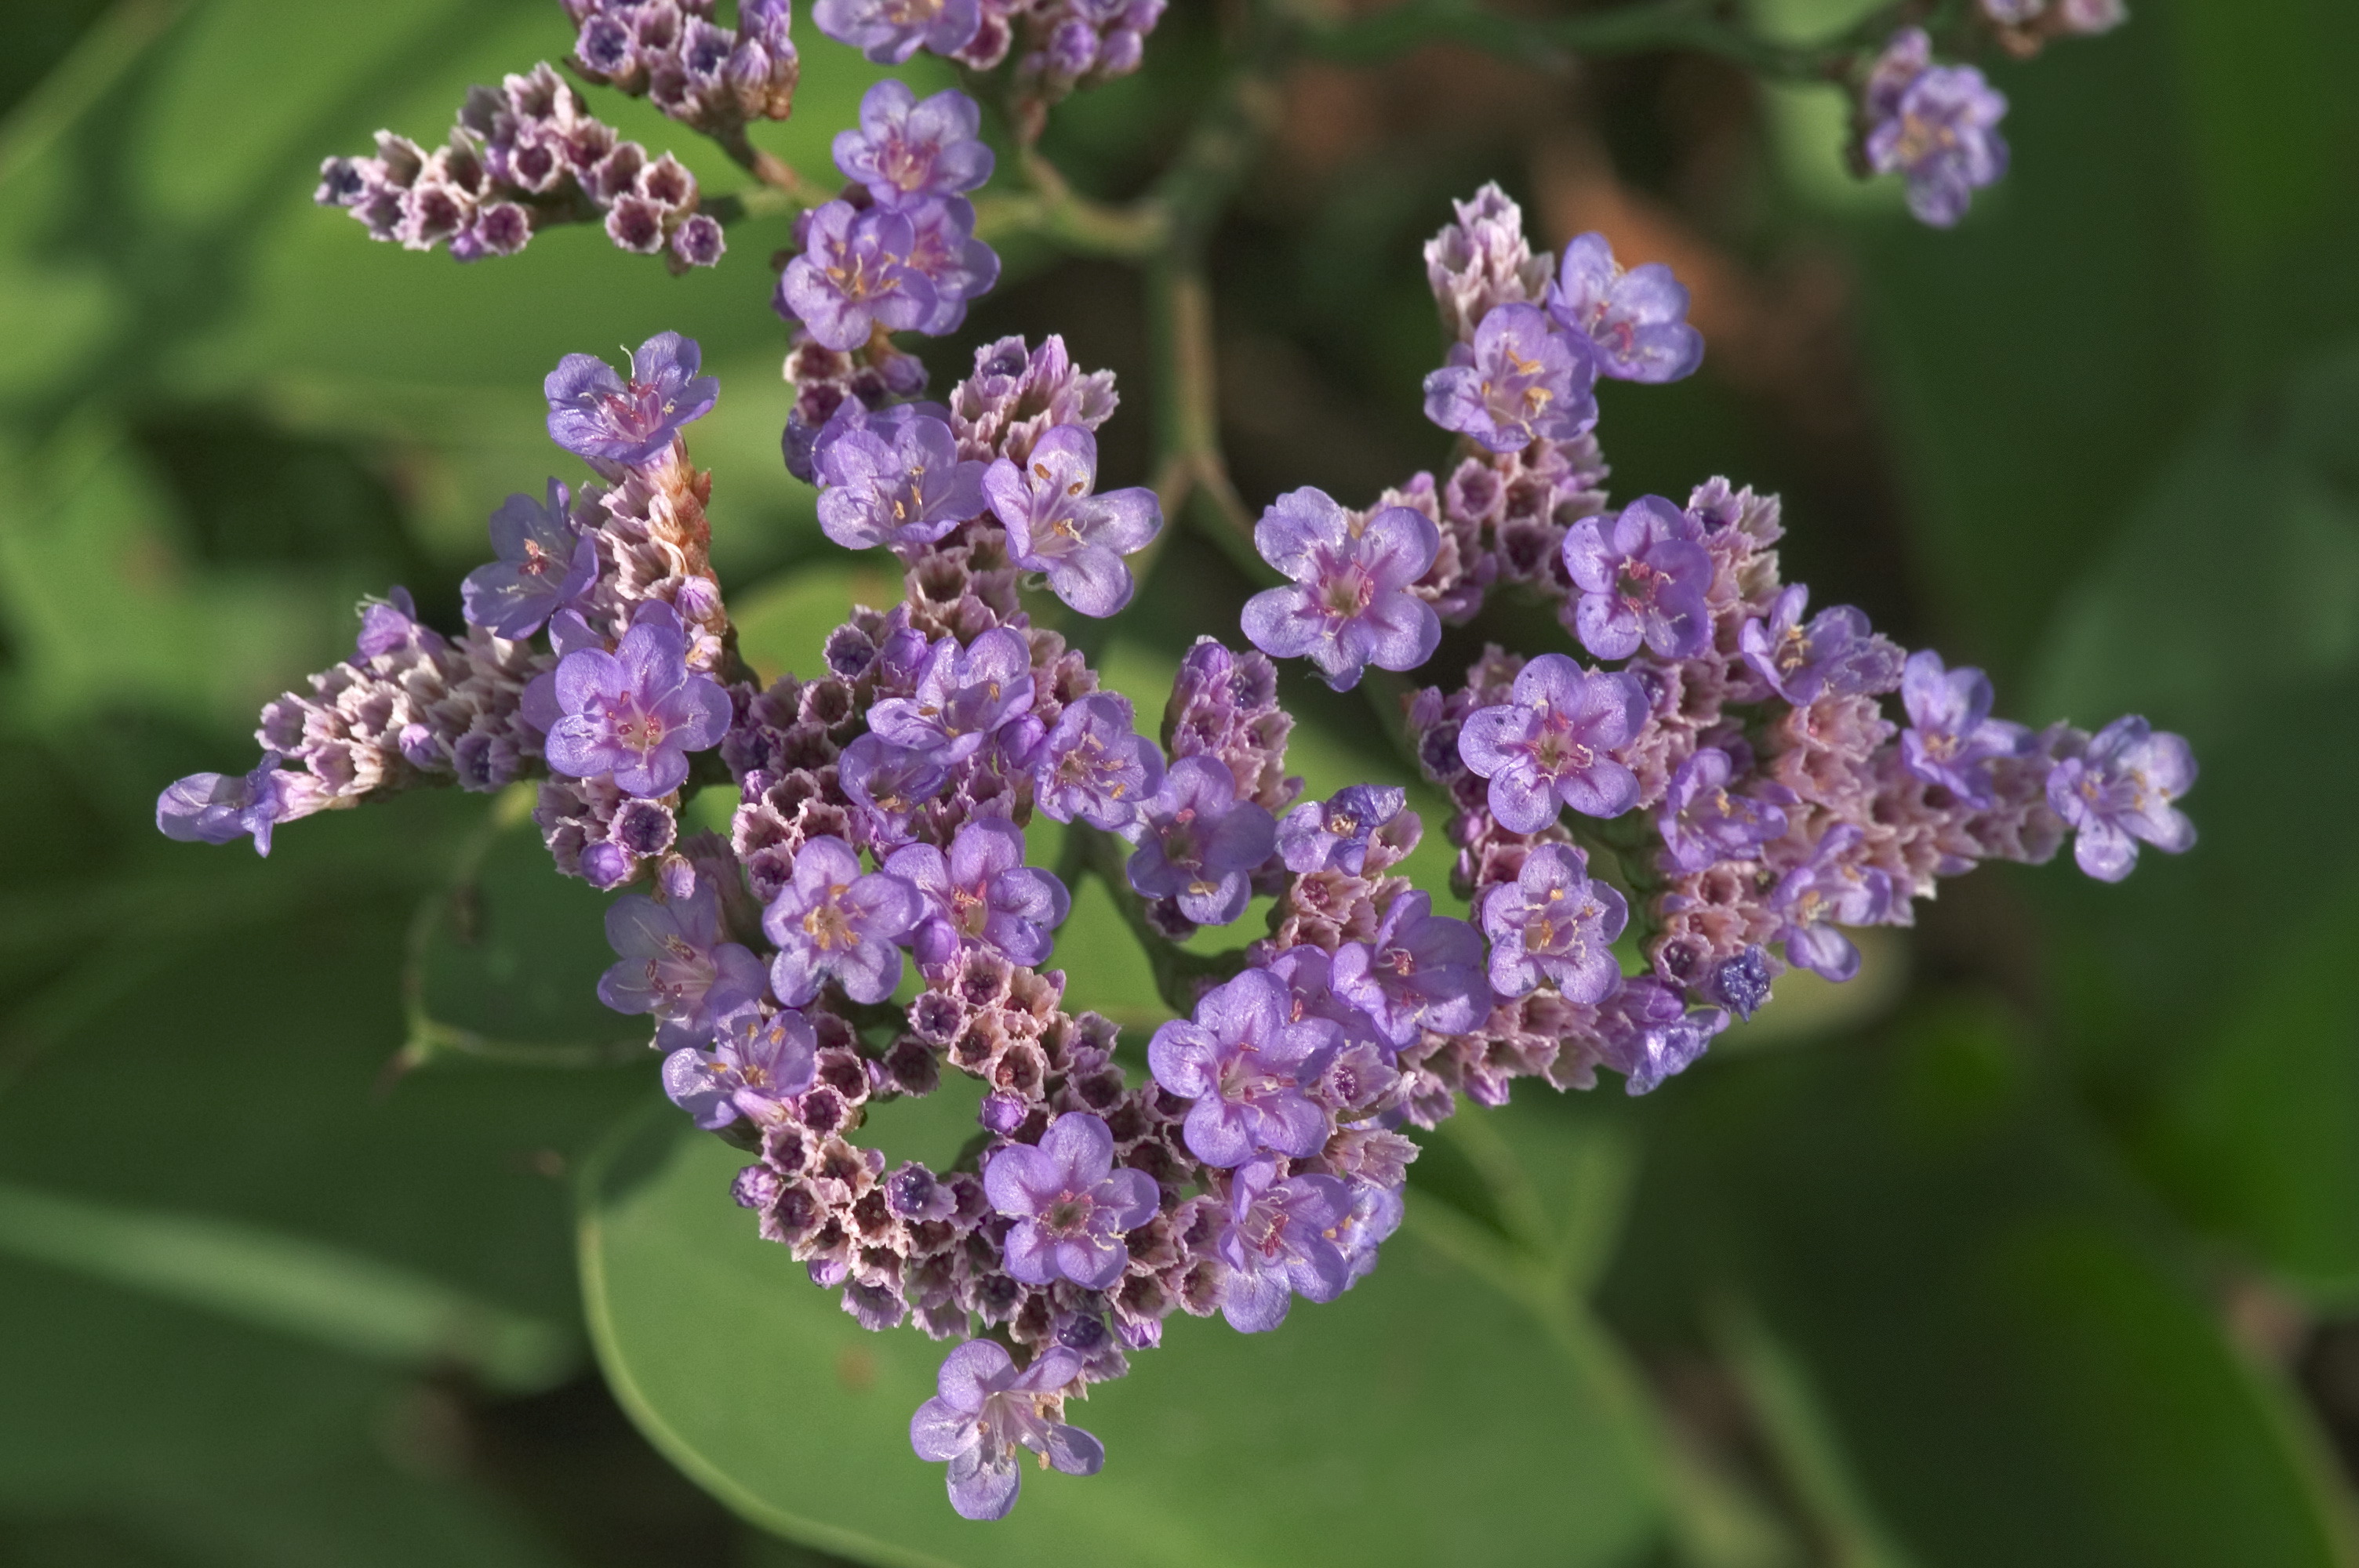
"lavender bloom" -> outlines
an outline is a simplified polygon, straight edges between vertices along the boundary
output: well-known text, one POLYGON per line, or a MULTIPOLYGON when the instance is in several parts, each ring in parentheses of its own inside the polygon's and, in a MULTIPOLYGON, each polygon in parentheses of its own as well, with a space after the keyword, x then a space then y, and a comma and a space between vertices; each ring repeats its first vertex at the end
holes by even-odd
POLYGON ((158 799, 156 819, 158 831, 177 841, 221 845, 250 834, 258 855, 268 856, 273 830, 282 810, 279 773, 282 757, 277 751, 265 751, 255 769, 243 776, 207 773, 187 775, 163 789, 158 799))
POLYGON ((984 492, 1007 535, 1011 558, 1025 570, 1043 572, 1060 599, 1082 614, 1102 618, 1118 612, 1129 600, 1135 587, 1121 557, 1146 546, 1164 525, 1158 503, 1151 490, 1133 487, 1093 496, 1098 453, 1094 435, 1083 425, 1056 425, 1038 438, 1024 468, 1003 457, 995 461, 983 479, 984 492))
POLYGON ((1346 1054, 1363 1045, 1374 1045, 1389 1061, 1393 1047, 1366 1013, 1334 992, 1332 957, 1321 948, 1306 944, 1287 948, 1270 959, 1265 970, 1288 989, 1288 1019, 1298 1023, 1309 1019, 1331 1022, 1341 1031, 1346 1054))
POLYGON ((826 37, 859 49, 873 62, 901 64, 921 49, 939 55, 951 55, 973 40, 980 24, 979 0, 816 0, 811 12, 812 22, 826 37))
POLYGON ((771 985, 779 1001, 790 1007, 803 1007, 817 996, 824 979, 833 977, 854 1001, 875 1003, 890 997, 903 971, 898 941, 916 925, 924 906, 916 890, 899 877, 886 873, 863 874, 857 856, 840 838, 821 837, 809 839, 796 854, 791 882, 777 892, 763 916, 763 930, 779 949, 771 966, 771 985))
POLYGON ((1165 781, 1164 759, 1158 746, 1135 732, 1133 710, 1127 697, 1103 691, 1088 694, 1067 706, 1044 741, 1035 771, 1035 800, 1038 810, 1054 820, 1070 823, 1077 818, 1108 832, 1131 828, 1142 804, 1154 796, 1165 781))
POLYGON ((1864 838, 1860 827, 1843 823, 1826 831, 1809 860, 1782 876, 1767 903, 1785 921, 1775 939, 1783 942, 1786 960, 1833 981, 1846 981, 1857 973, 1861 955, 1833 925, 1864 925, 1882 921, 1889 911, 1894 891, 1886 872, 1857 864, 1853 858, 1864 838))
POLYGON ((1837 606, 1821 612, 1805 625, 1800 620, 1808 600, 1808 588, 1798 584, 1783 589, 1767 617, 1747 621, 1740 633, 1740 647, 1748 664, 1778 696, 1799 707, 1823 697, 1883 693, 1900 683, 1904 656, 1896 645, 1872 631, 1865 614, 1852 606, 1837 606))
POLYGON ((1003 817, 977 817, 958 829, 947 856, 930 845, 912 844, 894 851, 884 871, 911 884, 925 906, 911 944, 921 964, 946 965, 965 945, 979 945, 1019 966, 1038 966, 1052 950, 1052 932, 1070 912, 1070 894, 1054 874, 1024 866, 1025 840, 1022 830, 1003 817))
POLYGON ((801 322, 821 345, 847 352, 866 344, 876 328, 898 331, 919 328, 935 315, 938 304, 932 284, 908 262, 917 239, 908 215, 886 207, 860 211, 846 200, 831 201, 809 215, 803 251, 783 271, 773 299, 774 308, 786 319, 801 322))
POLYGON ((1483 928, 1493 943, 1487 975, 1494 990, 1506 997, 1523 996, 1545 980, 1551 981, 1567 1000, 1593 1004, 1612 994, 1623 979, 1610 946, 1627 923, 1628 910, 1623 896, 1609 885, 1589 880, 1584 852, 1562 844, 1543 844, 1531 849, 1514 884, 1495 886, 1484 894, 1479 910, 1483 928))
POLYGON ((1638 737, 1650 708, 1637 679, 1625 673, 1585 672, 1568 655, 1546 653, 1530 660, 1514 680, 1510 703, 1479 708, 1468 716, 1458 737, 1460 755, 1473 772, 1490 780, 1487 798, 1492 814, 1510 831, 1533 834, 1551 825, 1563 806, 1597 818, 1616 816, 1634 804, 1640 789, 1635 773, 1609 753, 1638 737))
POLYGON ((1656 384, 1684 378, 1699 366, 1705 348, 1701 333, 1685 320, 1690 296, 1666 265, 1652 262, 1625 271, 1616 264, 1604 235, 1592 232, 1576 237, 1564 249, 1559 277, 1547 293, 1549 314, 1565 329, 1582 337, 1595 351, 1599 373, 1618 379, 1656 384))
POLYGON ((2006 172, 2009 148, 1995 128, 2008 104, 1974 67, 1931 67, 1929 42, 1922 29, 1909 28, 1895 34, 1876 67, 1868 92, 1868 111, 1874 120, 1864 146, 1868 166, 1877 172, 1903 174, 1910 210, 1923 222, 1942 228, 1955 225, 1968 210, 1973 189, 1993 183, 2006 172))
POLYGON ((958 460, 955 438, 943 419, 922 414, 895 418, 885 414, 868 415, 856 404, 850 404, 821 431, 812 451, 814 474, 823 487, 817 509, 822 530, 833 542, 853 550, 878 546, 916 546, 933 543, 985 507, 981 483, 985 464, 958 460))
POLYGON ((366 600, 362 608, 361 627, 355 641, 355 655, 365 662, 397 653, 429 653, 447 647, 446 640, 419 621, 414 600, 407 589, 397 585, 390 589, 386 599, 366 600))
POLYGON ((624 895, 608 907, 604 921, 606 936, 619 961, 605 971, 596 987, 601 1001, 619 1013, 653 1015, 659 1022, 655 1044, 665 1050, 703 1044, 712 1038, 715 1018, 759 997, 764 981, 761 962, 748 948, 724 938, 718 890, 712 881, 700 878, 688 896, 661 902, 643 895, 624 895))
POLYGON ((1353 876, 1362 874, 1370 838, 1406 807, 1406 789, 1362 784, 1345 787, 1328 802, 1306 802, 1294 807, 1279 824, 1276 847, 1289 871, 1301 873, 1333 868, 1353 876))
POLYGON ((668 795, 685 781, 690 769, 687 753, 717 745, 732 723, 732 705, 726 690, 712 677, 686 670, 686 636, 662 618, 647 618, 631 627, 613 654, 591 647, 568 654, 556 669, 553 694, 563 715, 548 731, 546 756, 552 772, 586 779, 609 774, 624 793, 648 797, 668 795))
POLYGON ((1660 657, 1692 658, 1711 643, 1713 622, 1705 599, 1715 571, 1711 558, 1700 542, 1701 527, 1690 515, 1659 496, 1647 496, 1634 502, 1611 519, 1581 519, 1567 533, 1562 549, 1564 563, 1580 592, 1575 622, 1584 646, 1599 658, 1625 658, 1643 645, 1660 657))
POLYGON ((1948 788, 1962 800, 1981 806, 1992 799, 1991 762, 1997 758, 2021 755, 2031 742, 2030 731, 2022 725, 1989 718, 1995 697, 1990 680, 1979 668, 1966 667, 1949 672, 1938 653, 1927 650, 1911 654, 1904 669, 1900 694, 1913 726, 1900 737, 1904 763, 1916 776, 1948 788))
POLYGON ((1428 374, 1424 385, 1426 416, 1440 427, 1464 434, 1494 452, 1518 452, 1538 439, 1571 440, 1592 429, 1599 415, 1592 390, 1597 371, 1582 344, 1557 330, 1541 310, 1526 303, 1498 304, 1483 318, 1473 342, 1452 345, 1445 366, 1428 374))
POLYGON ((2174 855, 2192 847, 2196 835, 2193 824, 2169 803, 2191 788, 2198 770, 2190 747, 2178 734, 2153 731, 2144 717, 2129 716, 2114 720, 2092 739, 2082 755, 2060 760, 2048 776, 2047 794, 2050 807, 2076 830, 2075 858, 2082 871, 2104 881, 2119 881, 2135 867, 2140 840, 2174 855))
MULTIPOLYGON (((719 1022, 719 1037, 712 1052, 684 1045, 668 1056, 661 1070, 665 1092, 703 1130, 718 1130, 743 1118, 759 1124, 778 1120, 785 1115, 785 1102, 809 1089, 816 1079, 816 1033, 800 1013, 788 1010, 765 1015, 758 1007, 745 1006, 719 1022)), ((755 987, 760 987, 758 960, 755 960, 755 987)))
POLYGON ((891 744, 940 753, 940 761, 954 764, 976 754, 1001 728, 1028 712, 1035 696, 1029 646, 1021 633, 1002 627, 983 633, 962 650, 954 637, 944 637, 932 644, 913 696, 879 700, 868 715, 872 732, 891 744))
POLYGON ((990 246, 973 236, 976 216, 972 204, 962 198, 926 196, 902 199, 891 208, 906 215, 911 226, 911 243, 905 254, 909 269, 930 286, 935 300, 933 310, 915 325, 917 331, 938 336, 955 331, 964 321, 968 301, 988 292, 997 282, 1001 262, 990 246))
POLYGON ((1001 1519, 1012 1509, 1021 1486, 1016 1449, 1031 1449, 1065 1474, 1093 1476, 1103 1466, 1103 1448, 1093 1436, 1048 1413, 1059 1392, 1081 1377, 1084 1358, 1061 1346, 1044 1349, 1019 1376, 1007 1351, 995 1341, 976 1338, 960 1346, 945 1359, 938 1378, 939 1396, 924 1402, 913 1415, 910 1431, 913 1449, 921 1460, 949 1463, 948 1491, 953 1509, 963 1518, 981 1520, 1001 1519))
POLYGON ((1333 955, 1332 975, 1335 994, 1367 1015, 1396 1048, 1414 1043, 1421 1029, 1445 1034, 1465 1033, 1492 1008, 1493 997, 1484 974, 1484 944, 1481 935, 1466 922, 1432 914, 1430 895, 1412 890, 1395 895, 1372 943, 1346 943, 1333 955))
POLYGON ((861 100, 859 128, 839 132, 833 140, 833 161, 847 178, 864 183, 876 201, 887 203, 922 195, 959 195, 981 186, 990 178, 995 159, 992 150, 978 139, 980 114, 974 100, 958 90, 945 90, 921 101, 901 81, 887 79, 873 84, 861 100))
POLYGON ((1286 1317, 1294 1292, 1316 1303, 1332 1301, 1351 1283, 1351 1270, 1330 1234, 1344 1223, 1352 1209, 1352 1195, 1345 1183, 1331 1176, 1304 1175, 1280 1179, 1276 1161, 1256 1160, 1240 1168, 1232 1181, 1229 1220, 1216 1245, 1217 1254, 1229 1269, 1223 1286, 1222 1309, 1231 1326, 1243 1333, 1274 1330, 1286 1317))
POLYGON ((860 813, 860 838, 870 843, 897 842, 908 836, 910 818, 918 806, 942 792, 950 781, 950 767, 939 752, 919 751, 892 745, 872 733, 856 738, 838 758, 838 784, 860 813))
POLYGON ((1375 1266, 1379 1246, 1397 1229, 1405 1215, 1405 1201, 1399 1189, 1363 1181, 1350 1183, 1350 1206, 1343 1220, 1333 1229, 1332 1237, 1346 1265, 1346 1289, 1373 1271, 1375 1266))
POLYGON ((1788 822, 1780 801, 1771 798, 1769 791, 1790 799, 1790 792, 1767 784, 1759 795, 1731 794, 1728 784, 1736 768, 1728 752, 1716 747, 1701 747, 1680 763, 1672 774, 1655 818, 1664 844, 1664 863, 1681 872, 1699 872, 1720 860, 1751 858, 1761 844, 1784 837, 1788 822))
POLYGON ((1646 1094, 1702 1055, 1712 1038, 1727 1027, 1727 1014, 1717 1008, 1689 1011, 1678 989, 1651 977, 1637 977, 1627 981, 1621 991, 1600 1008, 1597 1022, 1603 1064, 1625 1075, 1626 1093, 1633 1096, 1646 1094))
POLYGON ((1331 1130, 1328 1114, 1307 1096, 1343 1044, 1343 1031, 1321 1017, 1294 1020, 1288 986, 1265 970, 1248 969, 1199 999, 1192 1021, 1174 1020, 1159 1026, 1149 1044, 1148 1061, 1157 1082, 1171 1093, 1193 1100, 1183 1127, 1185 1145, 1196 1158, 1215 1168, 1236 1167, 1261 1151, 1299 1158, 1318 1153, 1331 1130))
POLYGON ((1245 633, 1256 645, 1274 657, 1310 657, 1333 689, 1352 689, 1369 664, 1396 672, 1416 668, 1431 656, 1440 633, 1438 614, 1410 589, 1431 568, 1440 547, 1440 534, 1432 521, 1408 507, 1386 507, 1363 522, 1317 488, 1307 487, 1277 497, 1256 526, 1256 548, 1295 586, 1258 592, 1246 603, 1241 622, 1245 633))
POLYGON ((561 480, 549 479, 545 503, 523 493, 512 494, 490 518, 490 535, 496 559, 470 572, 462 585, 466 621, 510 641, 531 636, 553 613, 575 601, 596 579, 599 562, 593 541, 577 535, 569 519, 570 492, 561 480))
POLYGON ((701 352, 696 341, 667 330, 647 339, 634 354, 627 384, 603 361, 591 354, 567 354, 545 381, 549 434, 557 444, 586 459, 631 465, 646 464, 670 447, 682 427, 711 411, 720 391, 715 377, 698 375, 701 352))
POLYGON ((1044 1286, 1062 1278, 1089 1290, 1108 1290, 1120 1279, 1129 1260, 1122 1235, 1147 1223, 1158 1211, 1158 1190, 1153 1178, 1139 1170, 1114 1168, 1114 1141, 1106 1123, 1094 1114, 1070 1111, 1052 1119, 1038 1146, 1009 1142, 992 1154, 983 1170, 985 1191, 997 1212, 1018 1218, 1005 1238, 1004 1260, 1009 1275, 1024 1282, 1044 1286))
POLYGON ((1138 808, 1147 830, 1125 869, 1133 889, 1150 898, 1175 897, 1184 916, 1201 925, 1225 925, 1242 914, 1250 896, 1250 872, 1271 856, 1276 842, 1276 823, 1268 811, 1255 802, 1236 800, 1234 779, 1226 764, 1211 756, 1192 755, 1173 762, 1156 795, 1138 808))

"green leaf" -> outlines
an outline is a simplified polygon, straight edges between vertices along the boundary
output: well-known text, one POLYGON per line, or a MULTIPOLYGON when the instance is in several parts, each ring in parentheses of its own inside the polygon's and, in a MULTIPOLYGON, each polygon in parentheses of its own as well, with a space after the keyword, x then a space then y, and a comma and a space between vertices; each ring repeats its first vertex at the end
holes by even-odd
POLYGON ((625 1123, 582 1179, 581 1261, 593 1332, 610 1382, 652 1442, 747 1519, 807 1543, 870 1563, 985 1564, 1099 1560, 1149 1563, 1625 1563, 1661 1526, 1643 1440, 1612 1420, 1600 1391, 1519 1304, 1458 1270, 1413 1234, 1395 1241, 1378 1272, 1334 1304, 1299 1306, 1277 1333, 1241 1336, 1218 1321, 1171 1320, 1162 1351, 1140 1356, 1130 1377, 1102 1388, 1073 1415, 1108 1444, 1107 1469, 1089 1479, 1033 1474, 1011 1519, 986 1528, 960 1521, 946 1505, 942 1473, 908 1452, 908 1414, 929 1395, 944 1348, 910 1331, 866 1335, 727 1198, 727 1184, 743 1156, 660 1110, 625 1123))

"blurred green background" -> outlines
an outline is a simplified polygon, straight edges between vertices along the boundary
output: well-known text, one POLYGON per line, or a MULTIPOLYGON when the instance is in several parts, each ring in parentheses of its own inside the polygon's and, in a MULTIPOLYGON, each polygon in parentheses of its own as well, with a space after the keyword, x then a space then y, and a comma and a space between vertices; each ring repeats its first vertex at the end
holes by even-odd
MULTIPOLYGON (((2340 0, 2135 0, 2128 27, 1994 71, 2017 166, 1955 233, 1913 227, 1888 189, 1844 181, 1836 101, 1680 55, 1549 71, 1447 49, 1287 75, 1276 137, 1212 243, 1223 437, 1246 502, 1315 482, 1355 503, 1445 454, 1416 391, 1438 348, 1418 249, 1456 196, 1499 178, 1550 244, 1591 226, 1689 280, 1712 353, 1690 383, 1607 389, 1601 436, 1625 497, 1724 474, 1786 495, 1788 577, 1993 673, 2012 717, 2095 723, 2136 709, 2197 744, 2199 849, 2101 888, 2063 864, 1962 878, 1846 991, 1797 991, 1652 1098, 1525 1096, 1428 1141, 1407 1228, 1370 1282, 1256 1339, 1188 1321, 1080 1415, 1112 1451, 1102 1477, 1037 1476, 1006 1525, 961 1525, 903 1437, 937 1353, 916 1335, 863 1336, 727 1203, 728 1150, 680 1136, 632 1029, 595 1006, 599 900, 550 876, 514 800, 417 796, 291 827, 270 861, 158 839, 151 801, 179 773, 248 765, 255 705, 348 647, 355 597, 399 580, 446 626, 497 500, 571 468, 541 436, 538 382, 560 354, 688 330, 725 388, 692 447, 715 473, 715 557, 759 665, 805 665, 841 607, 894 587, 826 546, 775 445, 787 404, 763 265, 784 225, 744 224, 719 270, 678 280, 578 231, 472 268, 378 244, 308 200, 318 161, 387 124, 432 142, 468 85, 563 52, 568 31, 548 1, 18 0, 0 12, 0 1564, 637 1565, 879 1563, 2295 1565, 2359 1563, 2359 1033, 2349 1000, 2359 930, 2359 11, 2340 0)), ((930 361, 946 386, 980 340, 1050 330, 1124 376, 1127 407, 1103 435, 1111 483, 1146 479, 1154 408, 1137 276, 1011 243, 1007 282, 930 361)), ((1046 147, 1085 190, 1122 198, 1160 167, 1222 69, 1219 5, 1179 0, 1137 77, 1060 109, 1046 147)), ((1184 536, 1099 654, 1117 685, 1155 695, 1195 633, 1229 631, 1246 585, 1222 553, 1184 536)), ((1313 788, 1402 773, 1364 706, 1290 687, 1313 788)), ((812 170, 874 70, 805 27, 803 98, 766 143, 812 170)), ((1141 1026, 1159 1016, 1143 965, 1077 920, 1073 996, 1141 1026)), ((593 94, 595 111, 729 190, 730 167, 638 104, 593 94)), ((879 1119, 897 1151, 946 1154, 966 1109, 949 1096, 879 1119)), ((1803 38, 1848 19, 1842 4, 1761 0, 1754 25, 1803 38)))

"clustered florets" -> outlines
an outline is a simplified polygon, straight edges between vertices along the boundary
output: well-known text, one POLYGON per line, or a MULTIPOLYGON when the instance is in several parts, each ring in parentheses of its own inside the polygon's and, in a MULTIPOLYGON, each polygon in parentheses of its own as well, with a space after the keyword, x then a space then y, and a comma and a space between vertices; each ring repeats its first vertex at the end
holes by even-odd
MULTIPOLYGON (((999 271, 965 197, 992 173, 973 101, 886 81, 833 146, 845 192, 803 216, 774 302, 794 328, 784 454, 837 545, 892 550, 904 574, 898 603, 857 610, 825 640, 823 669, 763 685, 742 662, 707 553, 710 477, 690 464, 683 429, 715 406, 696 344, 664 332, 617 368, 571 354, 546 380, 549 433, 592 474, 502 504, 455 642, 422 625, 402 590, 365 608, 356 654, 264 708, 255 772, 178 780, 157 804, 169 837, 269 847, 275 824, 420 783, 539 781, 535 819, 560 871, 612 890, 603 1002, 651 1021, 667 1093, 692 1119, 750 1154, 732 1195, 862 1325, 959 1340, 909 1430, 964 1516, 1000 1518, 1016 1500, 1019 1450, 1082 1476, 1105 1457, 1064 1406, 1155 1345, 1173 1311, 1260 1333, 1364 1279, 1402 1218, 1413 1128, 1507 1098, 1518 1076, 1587 1089, 1603 1065, 1647 1093, 1765 1004, 1788 966, 1845 980, 1862 960, 1845 928, 1907 924, 1937 881, 1985 859, 2047 860, 2069 830, 2091 876, 2125 876, 2143 845, 2186 849, 2190 750, 2132 716, 2092 735, 1995 719, 1990 684, 1779 579, 1777 502, 1719 481, 1608 509, 1594 384, 1678 380, 1701 361, 1686 291, 1659 263, 1624 269, 1600 234, 1536 254, 1513 201, 1486 186, 1424 252, 1451 348, 1424 386, 1428 416, 1460 439, 1448 479, 1419 473, 1363 511, 1306 488, 1268 506, 1255 542, 1285 581, 1245 606, 1244 654, 1204 637, 1184 657, 1156 740, 1023 597, 1043 589, 1085 617, 1118 612, 1164 517, 1151 491, 1100 488, 1095 431, 1116 407, 1112 374, 1077 371, 1059 338, 990 343, 942 404, 918 402, 927 373, 888 334, 950 332, 999 271), (1303 657, 1335 689, 1430 663, 1441 635, 1502 590, 1538 597, 1586 655, 1486 649, 1461 684, 1406 699, 1417 766, 1448 798, 1461 920, 1395 871, 1424 831, 1403 787, 1364 784, 1301 802, 1273 660, 1303 657), (1175 1017, 1151 1037, 1145 1082, 1126 1080, 1106 1018, 1066 1011, 1053 950, 1071 891, 1025 860, 1035 810, 1065 827, 1166 965, 1175 1017), (948 1070, 981 1082, 977 1139, 941 1172, 853 1142, 872 1104, 933 1092, 948 1070), (1239 916, 1268 897, 1267 935, 1211 960, 1169 944, 1239 916), (734 792, 729 836, 679 832, 685 795, 708 785, 734 792)), ((616 243, 708 265, 722 238, 680 166, 615 139, 546 67, 472 96, 449 147, 431 155, 386 134, 375 158, 330 160, 319 196, 411 247, 506 254, 541 223, 601 214, 616 243)), ((578 69, 725 141, 790 106, 797 68, 785 0, 745 0, 728 30, 707 0, 570 0, 578 69)), ((1017 48, 1018 122, 1076 85, 1133 70, 1164 0, 817 0, 820 29, 885 61, 926 49, 984 68, 1017 48)), ((1864 158, 1906 174, 1919 215, 1946 224, 2004 164, 1996 93, 1904 30, 1865 81, 1864 158)), ((2106 0, 1981 0, 1984 18, 2013 49, 2119 19, 2106 0)))

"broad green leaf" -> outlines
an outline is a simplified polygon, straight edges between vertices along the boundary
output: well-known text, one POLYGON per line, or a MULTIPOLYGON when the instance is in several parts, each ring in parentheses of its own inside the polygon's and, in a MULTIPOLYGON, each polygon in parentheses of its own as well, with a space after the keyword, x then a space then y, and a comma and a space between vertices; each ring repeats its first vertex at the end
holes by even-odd
POLYGON ((1625 1563, 1658 1528, 1658 1482, 1641 1462, 1639 1438, 1605 1419, 1602 1396, 1525 1310, 1407 1234, 1391 1244, 1380 1271, 1335 1304, 1299 1307, 1275 1334, 1240 1336, 1215 1321, 1172 1320, 1163 1346, 1072 1413, 1108 1445, 1107 1468, 1091 1479, 1033 1474, 1011 1519, 986 1528, 962 1522, 947 1507, 941 1472, 908 1453, 906 1425, 945 1349, 911 1332, 866 1335, 726 1197, 740 1154, 660 1110, 625 1123, 582 1179, 581 1244, 592 1328, 610 1383, 657 1446, 735 1509, 779 1533, 868 1563, 983 1564, 1097 1560, 1147 1564, 1625 1563))
MULTIPOLYGON (((2324 1565, 2349 1562, 2354 1542, 2321 1448, 2281 1382, 2247 1366, 2190 1279, 2190 1258, 2117 1175, 2001 1015, 1954 1007, 1844 1045, 1701 1065, 1632 1113, 1647 1139, 1647 1173, 1606 1295, 1611 1315, 1648 1347, 1711 1336, 1715 1302, 1741 1304, 1781 1349, 1785 1378, 1808 1395, 1821 1455, 1831 1453, 1894 1547, 1927 1568, 1958 1565, 2324 1565)), ((1819 1459, 1795 1453, 1780 1460, 1798 1482, 1819 1459)))

